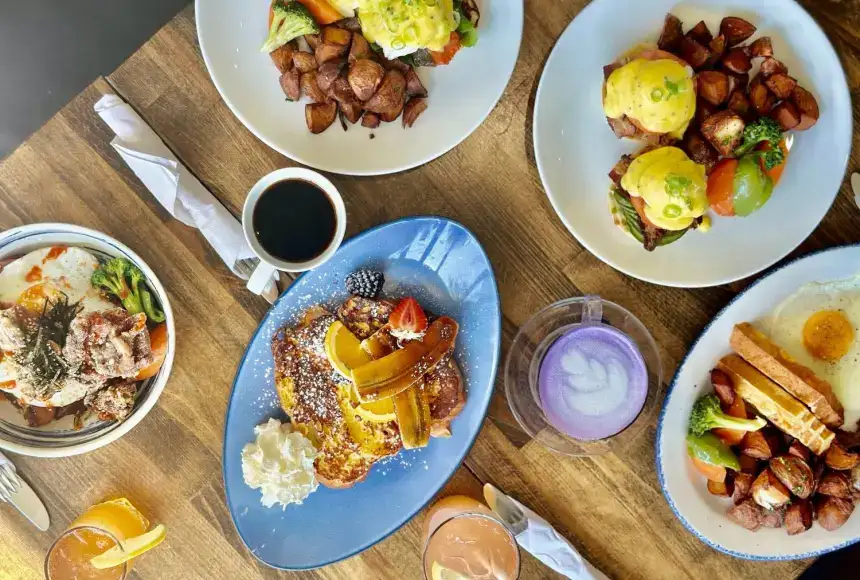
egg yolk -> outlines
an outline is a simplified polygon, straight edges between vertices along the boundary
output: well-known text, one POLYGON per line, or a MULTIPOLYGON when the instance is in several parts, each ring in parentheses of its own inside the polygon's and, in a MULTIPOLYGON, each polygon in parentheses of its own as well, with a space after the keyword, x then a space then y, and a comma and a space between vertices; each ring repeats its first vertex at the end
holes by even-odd
POLYGON ((836 361, 843 357, 849 350, 854 340, 854 330, 852 325, 843 313, 839 311, 826 310, 815 313, 806 322, 803 329, 803 343, 808 352, 817 359, 828 361, 836 361))

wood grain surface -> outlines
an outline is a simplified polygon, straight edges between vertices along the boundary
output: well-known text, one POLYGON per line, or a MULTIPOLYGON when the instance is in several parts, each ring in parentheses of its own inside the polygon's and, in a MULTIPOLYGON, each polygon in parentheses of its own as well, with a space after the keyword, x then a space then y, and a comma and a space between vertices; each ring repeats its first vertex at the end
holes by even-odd
MULTIPOLYGON (((135 108, 185 164, 237 216, 247 191, 264 173, 294 164, 256 140, 229 111, 209 79, 197 45, 193 9, 187 8, 111 75, 98 79, 0 165, 0 229, 42 221, 70 222, 101 230, 129 245, 153 267, 167 288, 177 320, 177 356, 171 380, 153 411, 129 434, 109 447, 78 457, 48 460, 13 456, 20 470, 41 494, 53 518, 49 533, 39 533, 6 505, 0 507, 0 579, 27 580, 41 577, 45 550, 64 527, 90 504, 124 494, 169 530, 168 540, 137 563, 131 577, 142 580, 313 578, 328 579, 420 579, 421 514, 393 536, 359 556, 325 569, 302 573, 279 573, 257 562, 239 540, 226 507, 221 476, 221 449, 225 411, 234 373, 248 341, 269 305, 244 290, 198 233, 173 220, 127 168, 109 144, 113 135, 91 109, 102 93, 117 93, 135 108)), ((526 5, 525 37, 517 67, 501 102, 482 126, 458 148, 423 167, 397 175, 369 178, 329 176, 343 194, 349 217, 349 235, 404 215, 439 214, 460 220, 482 240, 496 271, 503 304, 504 352, 519 327, 539 308, 563 298, 592 292, 625 305, 644 322, 658 341, 668 377, 703 326, 749 281, 707 290, 680 290, 649 285, 614 271, 579 246, 555 215, 540 185, 530 142, 534 94, 544 62, 556 39, 587 2, 580 0, 529 0, 526 5)), ((684 529, 665 503, 654 469, 654 424, 624 452, 593 459, 566 459, 528 441, 511 416, 498 380, 488 419, 464 465, 440 494, 465 493, 479 498, 481 483, 491 482, 543 514, 595 564, 613 578, 795 578, 811 562, 755 563, 730 558, 709 548, 684 529)), ((860 3, 856 0, 803 0, 835 44, 846 70, 858 120, 860 97, 860 3)), ((860 216, 846 181, 831 212, 795 255, 822 247, 860 241, 860 216)), ((558 577, 526 555, 522 573, 524 579, 558 577)), ((848 170, 858 170, 858 134, 848 170)))

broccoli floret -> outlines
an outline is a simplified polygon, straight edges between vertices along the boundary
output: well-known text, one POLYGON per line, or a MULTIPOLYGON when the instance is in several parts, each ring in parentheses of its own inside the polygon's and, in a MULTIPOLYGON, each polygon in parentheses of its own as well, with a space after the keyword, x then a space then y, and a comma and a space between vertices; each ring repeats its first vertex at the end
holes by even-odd
POLYGON ((761 158, 767 171, 784 163, 785 153, 780 145, 783 133, 780 124, 770 117, 762 117, 745 127, 742 144, 734 150, 735 157, 741 157, 749 153, 760 143, 769 143, 769 150, 756 152, 755 155, 761 158))
POLYGON ((92 275, 91 282, 93 286, 104 288, 119 298, 124 308, 131 314, 143 313, 143 307, 138 292, 128 285, 132 275, 129 273, 135 270, 140 271, 125 258, 113 258, 96 270, 92 275))
POLYGON ((164 313, 154 305, 151 294, 145 286, 145 278, 141 270, 132 264, 128 264, 126 277, 128 280, 132 294, 138 296, 143 311, 146 315, 148 320, 154 323, 164 322, 165 318, 164 313))
POLYGON ((722 412, 718 397, 712 394, 701 398, 694 404, 689 423, 689 431, 695 435, 700 436, 714 428, 725 428, 743 431, 757 431, 766 425, 766 421, 760 417, 753 419, 745 419, 730 416, 722 412))
POLYGON ((320 28, 306 7, 297 1, 274 0, 272 7, 274 13, 268 37, 260 52, 270 53, 299 36, 320 33, 320 28))

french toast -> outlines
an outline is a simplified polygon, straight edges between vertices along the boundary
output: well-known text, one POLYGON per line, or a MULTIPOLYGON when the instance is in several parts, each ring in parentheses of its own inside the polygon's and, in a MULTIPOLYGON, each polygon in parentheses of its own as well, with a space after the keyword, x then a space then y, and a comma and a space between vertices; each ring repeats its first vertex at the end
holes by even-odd
POLYGON ((816 376, 812 370, 796 362, 786 353, 761 332, 748 323, 741 323, 734 327, 730 340, 730 347, 747 361, 806 405, 819 420, 829 427, 834 428, 841 427, 844 421, 844 410, 828 382, 816 376))
POLYGON ((738 355, 733 354, 723 357, 716 366, 731 378, 736 392, 782 431, 794 437, 816 454, 821 455, 827 451, 835 437, 834 433, 818 420, 801 402, 738 355))
MULTIPOLYGON (((318 306, 308 309, 298 327, 281 329, 273 338, 272 350, 275 361, 275 383, 281 405, 296 429, 309 439, 320 452, 314 464, 318 480, 327 487, 338 488, 350 487, 366 478, 373 464, 400 451, 402 442, 396 421, 374 422, 363 418, 353 411, 356 400, 352 383, 336 372, 326 356, 325 338, 328 327, 338 319, 361 340, 381 331, 385 335, 384 328, 395 305, 385 300, 374 300, 353 296, 337 309, 337 317, 318 306)), ((450 422, 462 411, 465 404, 465 382, 456 364, 450 356, 424 377, 431 413, 431 436, 450 436, 450 422)), ((384 340, 391 340, 390 334, 384 340)))

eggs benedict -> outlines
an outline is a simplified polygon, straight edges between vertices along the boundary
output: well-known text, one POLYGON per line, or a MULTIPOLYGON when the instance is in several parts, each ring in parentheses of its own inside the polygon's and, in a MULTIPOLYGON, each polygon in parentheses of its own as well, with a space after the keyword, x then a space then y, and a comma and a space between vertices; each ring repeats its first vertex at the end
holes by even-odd
POLYGON ((707 229, 708 223, 704 217, 708 209, 707 186, 705 167, 692 161, 683 150, 675 147, 660 147, 648 150, 635 157, 625 155, 610 175, 615 184, 610 197, 610 206, 616 224, 643 244, 649 251, 677 240, 692 228, 707 229))
POLYGON ((604 86, 603 106, 608 122, 617 136, 652 141, 664 136, 674 139, 681 139, 696 113, 696 85, 692 69, 686 62, 670 53, 648 48, 605 68, 606 78, 604 86))

